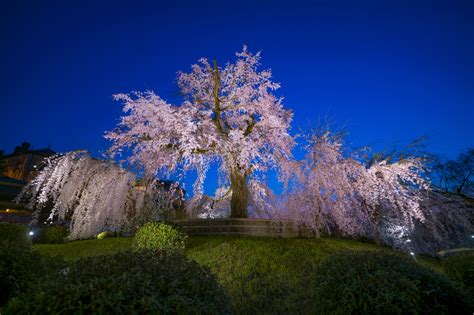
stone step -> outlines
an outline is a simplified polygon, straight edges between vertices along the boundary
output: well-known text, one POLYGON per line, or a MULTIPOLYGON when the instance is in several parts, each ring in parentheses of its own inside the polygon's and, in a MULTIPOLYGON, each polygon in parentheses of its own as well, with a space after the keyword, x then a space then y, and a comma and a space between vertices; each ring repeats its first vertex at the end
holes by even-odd
POLYGON ((277 237, 286 238, 307 237, 312 237, 308 235, 288 234, 282 233, 278 234, 256 233, 231 232, 201 232, 203 233, 196 232, 192 232, 194 233, 188 235, 199 236, 242 236, 263 237, 277 237))
POLYGON ((182 226, 183 229, 200 231, 204 230, 227 231, 252 231, 250 230, 261 231, 276 232, 291 231, 297 231, 292 227, 270 226, 262 226, 232 225, 214 225, 210 226, 182 226))
POLYGON ((251 236, 284 237, 312 237, 313 235, 308 229, 300 229, 290 222, 284 221, 245 219, 191 219, 176 222, 183 230, 187 235, 202 235, 251 236))
POLYGON ((176 221, 177 224, 185 226, 200 226, 204 225, 209 226, 217 225, 221 226, 222 225, 244 225, 273 226, 294 226, 291 222, 284 221, 280 221, 261 219, 241 219, 233 218, 231 219, 227 218, 222 219, 192 219, 176 221))

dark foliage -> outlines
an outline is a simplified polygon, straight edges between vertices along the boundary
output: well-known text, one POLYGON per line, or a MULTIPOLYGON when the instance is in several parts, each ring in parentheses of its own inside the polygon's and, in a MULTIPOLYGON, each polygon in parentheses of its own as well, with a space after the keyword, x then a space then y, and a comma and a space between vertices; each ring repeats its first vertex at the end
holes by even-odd
POLYGON ((329 257, 320 264, 311 283, 313 299, 308 305, 312 305, 312 312, 324 314, 330 313, 341 314, 444 314, 452 313, 467 314, 472 313, 472 306, 469 306, 468 297, 450 281, 441 275, 418 265, 409 258, 380 252, 355 252, 343 251, 329 257))
POLYGON ((22 246, 27 246, 31 244, 31 241, 28 235, 29 230, 27 226, 23 225, 14 224, 8 223, 0 223, 0 241, 14 242, 18 245, 22 246))
POLYGON ((443 267, 446 274, 449 277, 460 284, 468 293, 474 300, 474 252, 467 253, 461 254, 447 258, 443 263, 443 267))
POLYGON ((63 226, 57 225, 59 226, 46 226, 42 228, 37 232, 39 234, 32 240, 36 243, 44 243, 57 244, 64 243, 69 232, 67 228, 63 226))
POLYGON ((39 254, 33 251, 29 247, 19 245, 16 242, 0 241, 0 305, 4 305, 10 298, 24 291, 46 271, 45 261, 39 254))
POLYGON ((214 276, 194 262, 189 260, 182 254, 159 251, 129 251, 107 256, 91 257, 79 260, 73 263, 67 268, 58 273, 50 275, 36 286, 23 295, 13 299, 5 310, 5 314, 32 313, 58 313, 62 312, 84 314, 132 314, 139 313, 170 314, 213 314, 228 313, 228 300, 223 290, 218 285, 214 276))

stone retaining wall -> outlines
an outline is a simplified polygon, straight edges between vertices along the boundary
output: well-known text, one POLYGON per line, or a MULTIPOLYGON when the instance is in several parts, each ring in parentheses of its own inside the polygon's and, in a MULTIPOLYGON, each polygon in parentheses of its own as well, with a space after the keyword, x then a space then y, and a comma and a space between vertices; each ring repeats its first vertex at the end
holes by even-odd
POLYGON ((32 219, 32 217, 30 213, 18 213, 12 212, 12 213, 5 211, 0 211, 0 222, 12 223, 21 224, 29 224, 32 219))
POLYGON ((177 221, 176 222, 183 230, 187 235, 232 236, 255 236, 278 237, 312 237, 313 235, 311 231, 297 228, 293 223, 285 221, 281 221, 257 219, 248 219, 227 218, 223 219, 193 219, 177 221))

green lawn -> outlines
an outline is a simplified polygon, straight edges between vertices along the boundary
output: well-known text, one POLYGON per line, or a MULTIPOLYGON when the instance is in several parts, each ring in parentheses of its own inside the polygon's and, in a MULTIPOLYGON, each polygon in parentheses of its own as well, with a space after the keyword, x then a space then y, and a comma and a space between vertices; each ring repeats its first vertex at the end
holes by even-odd
POLYGON ((111 254, 123 250, 131 249, 132 238, 119 237, 117 238, 108 238, 100 240, 96 239, 76 241, 63 244, 34 244, 33 247, 42 254, 48 256, 63 256, 66 261, 77 259, 82 257, 93 256, 97 256, 111 254))
MULTIPOLYGON (((248 237, 189 237, 187 241, 186 250, 188 256, 202 264, 210 266, 223 259, 230 258, 236 260, 252 260, 275 261, 281 264, 287 264, 296 257, 318 262, 330 254, 340 250, 377 250, 392 251, 391 249, 373 244, 343 239, 328 238, 316 239, 248 237)), ((125 250, 130 249, 133 238, 117 237, 99 240, 95 239, 70 242, 63 244, 36 244, 32 246, 44 256, 63 256, 66 261, 74 260, 83 257, 105 255, 125 250)), ((416 258, 418 262, 423 265, 439 271, 441 270, 439 260, 425 256, 416 258)))

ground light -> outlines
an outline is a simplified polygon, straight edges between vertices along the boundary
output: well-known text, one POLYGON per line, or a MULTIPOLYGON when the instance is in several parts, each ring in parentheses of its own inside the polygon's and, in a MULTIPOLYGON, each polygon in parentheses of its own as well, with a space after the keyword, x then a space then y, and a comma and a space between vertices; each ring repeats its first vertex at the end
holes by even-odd
POLYGON ((30 235, 28 236, 33 236, 34 235, 34 231, 30 231, 28 234, 30 235))

